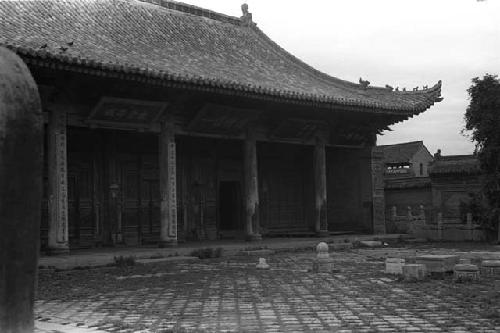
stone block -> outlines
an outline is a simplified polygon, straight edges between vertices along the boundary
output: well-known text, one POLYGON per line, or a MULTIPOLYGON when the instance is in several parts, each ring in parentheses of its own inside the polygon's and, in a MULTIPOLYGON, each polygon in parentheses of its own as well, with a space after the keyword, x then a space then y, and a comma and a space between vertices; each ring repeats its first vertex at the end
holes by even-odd
POLYGON ((334 267, 333 262, 331 258, 315 258, 313 262, 312 271, 315 273, 329 273, 333 271, 334 267))
POLYGON ((416 263, 425 265, 428 272, 431 273, 438 273, 453 272, 454 266, 458 263, 459 257, 456 255, 424 255, 416 257, 416 263))
POLYGON ((331 258, 329 256, 329 245, 324 242, 320 242, 316 247, 317 255, 313 262, 312 271, 316 273, 321 272, 328 272, 328 273, 333 271, 333 262, 331 258))
POLYGON ((405 281, 421 281, 425 279, 427 275, 427 273, 426 266, 422 264, 404 264, 402 268, 403 275, 405 281))
POLYGON ((361 246, 370 247, 380 247, 384 244, 380 241, 367 240, 363 240, 359 242, 361 246))
POLYGON ((329 247, 333 250, 338 250, 336 251, 343 250, 348 250, 353 248, 353 245, 354 244, 345 242, 346 243, 333 243, 329 244, 329 247))
POLYGON ((481 262, 481 273, 486 276, 493 276, 500 277, 500 260, 485 260, 481 262))
POLYGON ((385 263, 385 273, 390 274, 394 274, 399 275, 403 274, 403 267, 405 264, 405 259, 399 258, 386 258, 385 263))
POLYGON ((453 279, 456 283, 457 282, 476 281, 479 280, 480 274, 479 269, 476 265, 470 264, 456 264, 454 267, 454 275, 453 279))

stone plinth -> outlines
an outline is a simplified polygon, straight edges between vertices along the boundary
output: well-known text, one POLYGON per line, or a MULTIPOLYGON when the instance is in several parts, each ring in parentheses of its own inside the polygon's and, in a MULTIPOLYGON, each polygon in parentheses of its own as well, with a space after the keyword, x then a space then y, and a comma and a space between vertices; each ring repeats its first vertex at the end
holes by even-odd
POLYGON ((328 273, 333 271, 333 267, 334 267, 332 259, 329 257, 328 246, 325 242, 321 242, 316 246, 317 255, 313 262, 312 271, 316 273, 322 272, 326 272, 328 273))
POLYGON ((453 280, 456 282, 475 281, 479 280, 480 274, 479 269, 476 265, 470 264, 456 264, 454 267, 454 275, 453 280))
POLYGON ((405 281, 421 281, 425 279, 427 275, 427 273, 426 266, 422 264, 406 264, 402 266, 402 271, 404 278, 405 281))
POLYGON ((495 276, 500 277, 500 260, 483 260, 481 264, 481 273, 486 276, 495 276))
POLYGON ((424 255, 416 257, 416 263, 425 265, 428 272, 431 273, 438 273, 453 272, 454 266, 458 263, 459 257, 455 255, 424 255))
POLYGON ((386 258, 385 265, 385 273, 390 274, 394 274, 399 275, 403 274, 403 267, 405 264, 405 259, 397 258, 386 258))
POLYGON ((256 268, 261 269, 268 269, 270 268, 269 263, 268 265, 265 258, 259 258, 259 262, 256 266, 256 268))

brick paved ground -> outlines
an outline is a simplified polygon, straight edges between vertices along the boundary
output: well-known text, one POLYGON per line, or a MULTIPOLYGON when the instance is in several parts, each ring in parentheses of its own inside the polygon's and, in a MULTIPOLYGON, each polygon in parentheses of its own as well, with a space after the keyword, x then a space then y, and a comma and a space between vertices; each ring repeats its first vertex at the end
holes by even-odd
MULTIPOLYGON (((332 253, 338 272, 330 274, 309 272, 314 252, 280 253, 267 256, 271 270, 255 270, 256 257, 235 257, 182 262, 169 262, 135 266, 130 269, 109 268, 64 272, 42 271, 40 275, 39 292, 36 311, 38 321, 71 327, 67 332, 74 332, 75 327, 87 333, 89 328, 112 332, 186 332, 209 331, 282 332, 286 331, 385 332, 500 332, 500 280, 484 279, 478 284, 452 284, 450 277, 418 283, 405 283, 383 273, 383 258, 388 254, 387 250, 356 250, 332 253)), ((50 332, 40 328, 38 332, 50 332)))

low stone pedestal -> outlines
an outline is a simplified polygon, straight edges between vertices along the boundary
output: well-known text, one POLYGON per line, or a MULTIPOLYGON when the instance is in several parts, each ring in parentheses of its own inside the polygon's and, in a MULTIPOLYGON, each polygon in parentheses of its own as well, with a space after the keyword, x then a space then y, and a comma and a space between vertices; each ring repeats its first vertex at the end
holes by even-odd
POLYGON ((416 263, 425 265, 428 272, 431 273, 438 273, 453 272, 455 265, 459 262, 459 257, 455 255, 424 255, 416 257, 416 263))
POLYGON ((328 246, 325 242, 321 242, 316 246, 317 255, 313 262, 312 271, 316 273, 318 273, 323 272, 328 273, 332 272, 334 267, 332 259, 329 257, 328 246))
POLYGON ((403 273, 403 267, 405 264, 405 259, 397 258, 386 258, 385 263, 385 273, 390 274, 402 275, 403 273))
POLYGON ((422 264, 406 264, 402 266, 402 271, 404 278, 405 281, 421 281, 425 279, 427 275, 427 273, 426 266, 422 264))
POLYGON ((485 260, 481 262, 481 273, 486 276, 495 276, 500 277, 500 260, 485 260))
POLYGON ((257 269, 268 269, 270 268, 269 263, 268 265, 265 258, 259 258, 259 262, 256 266, 257 269))
POLYGON ((476 265, 470 264, 456 264, 454 267, 454 273, 453 280, 456 282, 460 282, 475 281, 479 280, 480 275, 479 270, 479 269, 476 265))

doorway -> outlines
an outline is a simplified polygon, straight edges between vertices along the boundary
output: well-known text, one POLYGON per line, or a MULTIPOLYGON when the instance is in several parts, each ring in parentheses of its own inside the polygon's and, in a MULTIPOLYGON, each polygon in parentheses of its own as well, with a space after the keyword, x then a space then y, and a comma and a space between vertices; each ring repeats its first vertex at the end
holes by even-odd
POLYGON ((241 187, 239 181, 220 181, 219 186, 219 230, 222 237, 231 235, 236 237, 236 231, 241 231, 241 187))

